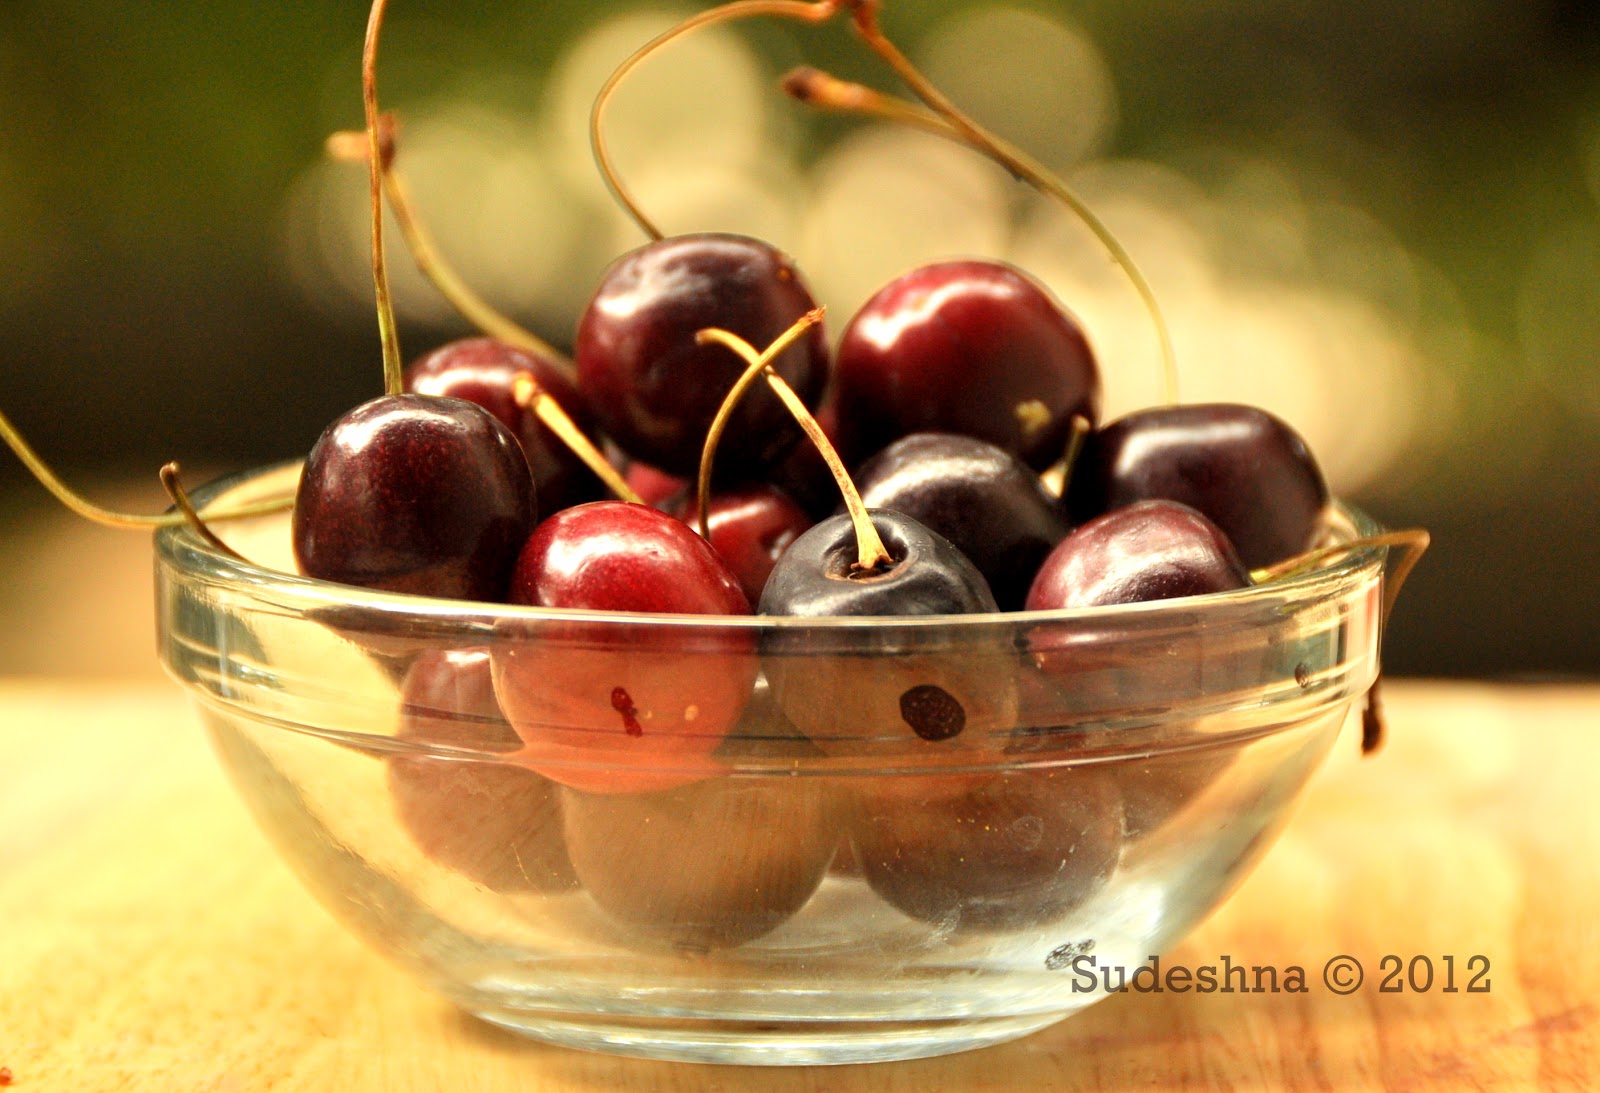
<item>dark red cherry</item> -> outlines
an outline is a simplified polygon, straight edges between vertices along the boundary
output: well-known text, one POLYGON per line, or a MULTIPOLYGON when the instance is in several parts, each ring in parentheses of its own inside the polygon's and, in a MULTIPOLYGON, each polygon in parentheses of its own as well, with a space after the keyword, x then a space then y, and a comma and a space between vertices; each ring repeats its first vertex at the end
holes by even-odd
MULTIPOLYGON (((762 241, 729 234, 695 234, 660 239, 624 256, 611 266, 579 321, 575 349, 580 388, 606 433, 631 456, 677 476, 694 477, 708 428, 723 398, 745 368, 739 358, 721 346, 697 344, 696 332, 708 327, 724 328, 756 346, 768 345, 816 305, 790 259, 762 241)), ((791 415, 762 384, 742 401, 721 439, 718 480, 758 479, 789 451, 801 434, 791 415)), ((815 404, 829 381, 828 341, 819 323, 774 361, 774 368, 808 404, 815 404)))
POLYGON ((851 570, 857 556, 855 529, 846 515, 828 518, 800 536, 777 562, 760 600, 760 613, 809 617, 874 616, 871 627, 836 627, 824 633, 777 627, 763 641, 763 663, 770 685, 786 715, 814 744, 830 754, 879 755, 899 761, 912 755, 931 761, 1001 749, 1014 726, 1016 659, 1009 640, 951 639, 945 627, 897 624, 894 618, 988 613, 998 611, 983 576, 953 545, 904 514, 870 509, 872 521, 893 560, 881 570, 859 575, 851 570))
POLYGON ((421 748, 446 748, 469 755, 396 754, 388 759, 388 782, 401 821, 425 855, 495 891, 563 891, 577 885, 562 830, 557 785, 531 770, 501 758, 521 747, 521 741, 501 714, 493 693, 490 656, 486 650, 435 650, 422 654, 412 665, 402 685, 402 717, 397 737, 421 748))
MULTIPOLYGON (((1239 624, 1222 614, 1184 619, 1180 624, 1149 616, 1110 623, 1098 631, 1080 623, 1041 624, 1030 633, 1030 652, 1039 669, 1060 688, 1058 708, 1077 706, 1090 721, 1108 721, 1181 706, 1234 706, 1263 680, 1269 652, 1258 638, 1259 623, 1239 624)), ((1141 501, 1089 521, 1064 539, 1040 569, 1026 602, 1029 609, 1090 607, 1179 598, 1246 588, 1251 579, 1222 531, 1202 514, 1175 501, 1141 501)), ((1162 826, 1208 788, 1234 761, 1236 749, 1175 750, 1156 740, 1147 756, 1130 755, 1106 766, 1121 788, 1127 838, 1137 839, 1162 826)), ((1119 735, 1089 730, 1086 742, 1115 746, 1119 735)), ((1041 736, 1045 753, 1063 746, 1057 733, 1041 736)))
MULTIPOLYGON (((737 578, 753 609, 758 602, 768 578, 777 561, 797 537, 812 526, 813 520, 797 503, 776 487, 760 484, 751 484, 713 493, 708 505, 709 542, 737 578)), ((693 528, 698 528, 698 499, 690 492, 663 507, 693 528)))
POLYGON ((1072 417, 1082 415, 1091 425, 1098 419, 1100 383, 1097 365, 1081 327, 1041 285, 1014 267, 999 262, 966 260, 935 263, 910 271, 885 286, 858 311, 843 332, 835 364, 841 450, 855 463, 903 436, 917 432, 949 432, 979 437, 1015 454, 1038 471, 1060 459, 1070 435, 1072 417))
POLYGON ((1078 906, 1105 887, 1118 862, 1122 845, 1122 808, 1115 779, 1091 766, 1029 769, 956 775, 895 775, 861 779, 853 784, 847 824, 863 876, 877 895, 910 916, 951 929, 998 930, 1041 926, 1078 906))
POLYGON ((512 565, 535 520, 535 496, 527 461, 514 435, 485 409, 466 400, 404 394, 376 398, 357 407, 330 424, 313 446, 300 478, 292 520, 293 547, 300 571, 314 578, 384 590, 485 601, 503 601, 512 565))
POLYGON ((566 369, 552 360, 486 337, 462 339, 442 346, 413 362, 403 376, 406 390, 422 394, 462 398, 484 407, 518 436, 529 463, 542 513, 548 514, 571 505, 605 497, 605 486, 564 443, 540 421, 533 411, 517 404, 512 393, 516 376, 528 372, 586 435, 594 436, 594 421, 566 369))
POLYGON ((871 508, 890 509, 910 516, 948 540, 971 560, 984 576, 1001 610, 1021 610, 1033 577, 1046 556, 1068 531, 1055 497, 1046 491, 1038 475, 1014 456, 983 440, 949 433, 918 433, 898 440, 862 465, 854 476, 864 503, 871 508))
POLYGON ((1204 515, 1185 505, 1170 501, 1141 501, 1096 518, 1074 530, 1050 553, 1036 575, 1025 601, 1028 610, 1101 606, 1206 594, 1248 587, 1250 578, 1225 534, 1204 515))
POLYGON ((1135 412, 1105 426, 1088 438, 1073 470, 1065 501, 1075 523, 1140 500, 1159 498, 1180 502, 1199 510, 1222 529, 1246 566, 1258 569, 1308 549, 1316 540, 1330 495, 1325 480, 1303 439, 1283 421, 1259 408, 1238 404, 1196 404, 1158 407, 1135 412))
POLYGON ((498 633, 494 656, 495 690, 503 711, 527 746, 521 758, 535 769, 564 784, 595 792, 640 792, 668 788, 708 776, 720 768, 713 755, 748 700, 758 670, 752 635, 736 626, 676 625, 655 615, 749 615, 749 607, 739 583, 708 544, 682 522, 649 506, 605 500, 563 510, 543 521, 528 540, 517 561, 509 595, 513 603, 609 614, 604 618, 509 619, 498 633))

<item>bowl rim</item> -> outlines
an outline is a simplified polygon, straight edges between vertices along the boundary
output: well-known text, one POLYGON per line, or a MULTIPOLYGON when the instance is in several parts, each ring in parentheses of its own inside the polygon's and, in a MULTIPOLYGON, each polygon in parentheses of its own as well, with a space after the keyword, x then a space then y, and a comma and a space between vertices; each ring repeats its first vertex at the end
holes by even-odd
MULTIPOLYGON (((184 522, 159 528, 153 538, 157 560, 181 572, 199 574, 212 583, 276 589, 306 603, 364 609, 389 616, 446 620, 457 626, 499 626, 513 621, 605 623, 644 626, 717 628, 733 630, 901 628, 975 628, 1049 624, 1149 625, 1167 615, 1194 625, 1194 614, 1241 608, 1274 599, 1303 603, 1341 594, 1375 568, 1381 576, 1389 547, 1366 544, 1312 570, 1235 590, 1179 598, 1103 606, 970 614, 841 616, 712 615, 627 612, 603 609, 567 609, 506 603, 470 601, 377 590, 326 581, 265 566, 215 548, 184 522)), ((304 459, 296 458, 225 474, 189 492, 196 507, 202 510, 230 493, 257 484, 298 471, 304 459)), ((1345 540, 1380 534, 1385 529, 1364 512, 1336 497, 1328 503, 1331 530, 1345 540)), ((293 485, 251 500, 291 499, 293 485)))

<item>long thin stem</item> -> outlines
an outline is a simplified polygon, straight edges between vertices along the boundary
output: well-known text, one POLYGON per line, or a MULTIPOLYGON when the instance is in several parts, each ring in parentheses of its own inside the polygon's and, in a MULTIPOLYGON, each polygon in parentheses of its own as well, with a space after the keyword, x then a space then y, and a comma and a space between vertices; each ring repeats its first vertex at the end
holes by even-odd
POLYGON ((243 561, 242 556, 218 537, 201 517, 181 483, 179 463, 167 462, 159 472, 161 483, 181 515, 199 535, 216 549, 229 556, 243 561))
POLYGON ((845 0, 735 0, 698 13, 652 39, 629 56, 611 73, 598 92, 592 106, 590 121, 591 150, 610 193, 652 240, 663 239, 663 233, 642 211, 623 185, 603 139, 604 114, 617 87, 641 61, 667 44, 697 29, 742 19, 767 16, 785 18, 818 25, 833 17, 845 0))
MULTIPOLYGON (((381 166, 384 190, 415 265, 449 304, 467 321, 490 337, 544 358, 571 374, 573 369, 570 361, 551 345, 504 314, 479 295, 449 263, 417 213, 409 189, 394 163, 398 153, 395 116, 390 111, 380 116, 381 166)), ((326 145, 330 155, 340 160, 368 160, 368 142, 365 133, 344 131, 331 134, 326 145)))
POLYGON ((403 366, 384 253, 382 185, 382 148, 377 97, 376 70, 380 32, 388 0, 374 0, 370 12, 363 50, 362 84, 369 166, 369 197, 371 208, 371 254, 377 311, 383 358, 385 392, 391 396, 403 391, 403 366))
POLYGON ((870 573, 893 563, 842 460, 820 425, 790 385, 761 361, 761 354, 737 335, 719 328, 708 328, 697 332, 696 342, 721 344, 741 357, 751 371, 764 376, 770 387, 790 411, 817 448, 839 486, 856 535, 858 555, 852 570, 859 574, 870 573))
POLYGON ((532 409, 542 424, 548 428, 621 500, 636 503, 643 503, 639 495, 629 487, 617 470, 571 419, 556 399, 545 391, 529 371, 517 375, 513 383, 512 396, 518 406, 532 409))
MULTIPOLYGON (((853 25, 870 49, 880 57, 933 112, 948 122, 963 142, 987 154, 1015 176, 1062 203, 1090 229, 1124 273, 1150 315, 1160 346, 1165 399, 1170 405, 1178 401, 1176 357, 1168 325, 1153 292, 1136 263, 1108 227, 1057 176, 1024 151, 976 123, 924 77, 885 35, 877 23, 877 0, 850 0, 853 25)), ((905 120, 903 109, 898 111, 894 120, 905 120)))
MULTIPOLYGON (((5 415, 0 412, 0 437, 36 479, 64 506, 81 517, 106 526, 130 529, 149 529, 173 526, 186 522, 186 517, 180 512, 157 514, 130 514, 104 508, 88 500, 65 483, 34 450, 5 415)), ((206 518, 212 520, 234 519, 272 514, 292 507, 292 499, 284 498, 206 512, 206 518)))
POLYGON ((1268 580, 1309 572, 1325 563, 1345 556, 1357 550, 1375 547, 1397 547, 1402 551, 1386 581, 1381 617, 1382 624, 1386 624, 1402 585, 1431 543, 1431 535, 1424 529, 1414 528, 1392 531, 1313 549, 1251 572, 1252 581, 1258 584, 1268 580))
POLYGON ((727 424, 748 388, 765 372, 770 371, 770 364, 811 327, 823 319, 826 308, 819 306, 806 313, 753 359, 748 360, 747 368, 730 388, 708 427, 698 471, 697 492, 699 530, 703 538, 710 539, 709 509, 713 463, 716 451, 727 424))

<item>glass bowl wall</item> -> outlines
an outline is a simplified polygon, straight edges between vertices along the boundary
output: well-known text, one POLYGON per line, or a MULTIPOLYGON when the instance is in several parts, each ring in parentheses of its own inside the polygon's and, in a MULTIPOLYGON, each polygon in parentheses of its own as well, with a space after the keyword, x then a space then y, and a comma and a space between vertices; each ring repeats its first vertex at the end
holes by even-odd
MULTIPOLYGON (((165 666, 188 690, 238 791, 289 864, 335 915, 436 992, 488 1020, 555 1043, 658 1057, 745 1063, 851 1062, 939 1054, 1008 1039, 1048 1025, 1104 996, 1106 968, 1129 974, 1180 939, 1236 886, 1285 821, 1293 800, 1377 674, 1383 551, 1362 549, 1314 573, 1229 594, 1108 609, 900 621, 676 618, 550 611, 379 594, 292 576, 285 515, 220 527, 249 563, 219 552, 184 527, 157 535, 158 642, 165 666)), ((205 504, 292 495, 297 465, 240 475, 198 493, 205 504)), ((1336 535, 1375 531, 1359 512, 1338 509, 1336 535)))

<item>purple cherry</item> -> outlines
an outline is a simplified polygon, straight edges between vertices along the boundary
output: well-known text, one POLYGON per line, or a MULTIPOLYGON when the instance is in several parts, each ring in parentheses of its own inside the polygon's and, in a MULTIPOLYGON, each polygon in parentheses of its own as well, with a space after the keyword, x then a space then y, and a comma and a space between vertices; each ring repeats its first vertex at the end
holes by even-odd
POLYGON ((484 601, 503 601, 512 565, 535 520, 535 494, 527 462, 515 436, 485 408, 461 399, 403 394, 379 397, 358 406, 328 425, 313 447, 302 471, 292 518, 293 547, 300 572, 319 579, 389 591, 484 601))
MULTIPOLYGON (((717 409, 745 366, 723 347, 696 343, 699 330, 719 326, 755 345, 768 345, 816 305, 791 260, 764 242, 731 234, 697 234, 660 239, 624 256, 610 267, 580 320, 574 349, 580 388, 606 433, 631 456, 669 473, 692 479, 698 468, 702 444, 717 409)), ((758 479, 789 451, 801 433, 779 400, 762 386, 744 399, 730 421, 720 446, 719 479, 758 479)), ((818 323, 772 365, 807 403, 815 405, 828 381, 829 360, 826 335, 818 323)))
POLYGON ((1263 410, 1248 405, 1219 403, 1156 407, 1129 414, 1090 435, 1074 467, 1065 502, 1075 523, 1138 501, 1159 498, 1180 502, 1200 511, 1222 529, 1245 565, 1254 569, 1288 558, 1313 546, 1329 501, 1329 487, 1303 439, 1283 421, 1263 410))

